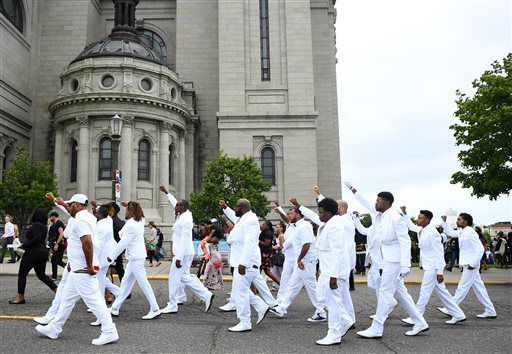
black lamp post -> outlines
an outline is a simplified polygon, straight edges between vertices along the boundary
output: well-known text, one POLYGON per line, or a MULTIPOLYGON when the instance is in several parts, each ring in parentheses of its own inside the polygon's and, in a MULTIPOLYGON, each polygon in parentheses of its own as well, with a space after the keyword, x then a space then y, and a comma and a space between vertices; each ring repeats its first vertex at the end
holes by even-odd
POLYGON ((120 196, 121 172, 119 169, 119 148, 122 129, 123 123, 123 118, 117 114, 110 118, 110 126, 112 142, 112 178, 113 176, 112 185, 112 200, 119 204, 120 204, 120 196))

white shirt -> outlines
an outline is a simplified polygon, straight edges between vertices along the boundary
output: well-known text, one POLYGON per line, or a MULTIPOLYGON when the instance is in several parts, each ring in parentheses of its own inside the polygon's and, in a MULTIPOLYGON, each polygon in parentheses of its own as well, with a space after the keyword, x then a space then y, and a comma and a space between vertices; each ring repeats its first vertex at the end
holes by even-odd
MULTIPOLYGON (((87 235, 91 236, 94 245, 94 241, 95 237, 97 220, 95 216, 90 213, 86 210, 83 210, 75 214, 74 221, 66 227, 68 244, 67 249, 68 260, 72 270, 84 269, 87 268, 87 264, 84 252, 82 246, 81 238, 87 235)), ((93 260, 93 266, 99 266, 98 254, 94 251, 93 260)))
MULTIPOLYGON (((237 267, 241 264, 249 268, 255 266, 259 268, 261 264, 261 254, 259 246, 259 242, 260 226, 257 215, 251 211, 249 211, 240 217, 229 234, 228 241, 231 245, 231 250, 229 260, 230 265, 233 267, 237 267)), ((227 216, 230 217, 226 212, 226 208, 224 211, 227 216)))
MULTIPOLYGON (((354 244, 349 242, 349 237, 345 237, 347 232, 350 233, 347 227, 347 223, 342 220, 342 216, 335 215, 328 221, 319 228, 317 243, 317 248, 320 265, 321 274, 336 278, 348 277, 352 268, 351 265, 351 256, 348 252, 354 244)), ((355 252, 355 249, 351 249, 355 252)))
POLYGON ((284 254, 285 258, 285 262, 295 262, 298 256, 294 248, 293 238, 295 234, 295 228, 291 223, 286 229, 285 233, 284 234, 284 242, 282 246, 282 253, 284 254))
POLYGON ((378 230, 381 244, 381 249, 382 259, 387 262, 400 263, 401 267, 411 267, 411 242, 407 226, 401 215, 397 211, 390 208, 382 213, 379 212, 376 218, 376 225, 373 227, 378 230))
MULTIPOLYGON (((177 260, 183 260, 184 256, 192 256, 196 253, 194 248, 192 235, 193 225, 193 214, 188 210, 178 216, 174 225, 173 226, 172 247, 172 251, 175 256, 177 260)), ((168 193, 167 197, 170 203, 175 207, 177 203, 176 198, 172 194, 168 193)))
POLYGON ((299 219, 295 224, 295 230, 293 240, 293 247, 295 251, 297 260, 300 255, 302 251, 302 247, 306 244, 310 244, 309 249, 304 257, 303 256, 302 262, 311 262, 317 260, 316 241, 313 231, 312 225, 304 219, 299 219))
POLYGON ((6 237, 13 237, 15 236, 14 225, 11 223, 13 222, 8 222, 5 224, 4 235, 6 237))
POLYGON ((446 234, 450 237, 454 238, 458 238, 459 242, 459 265, 463 266, 468 265, 478 269, 480 265, 480 261, 485 250, 480 240, 478 235, 475 230, 471 227, 467 226, 461 230, 455 231, 450 228, 446 222, 443 222, 442 226, 446 234))
POLYGON ((144 260, 147 256, 145 247, 144 236, 144 226, 145 224, 144 219, 137 221, 132 218, 130 218, 119 232, 120 241, 117 244, 109 257, 111 260, 115 260, 126 248, 126 259, 131 261, 144 260))
POLYGON ((107 258, 114 250, 117 244, 114 238, 113 231, 113 221, 111 217, 107 216, 106 218, 102 219, 97 222, 96 231, 96 236, 93 241, 95 248, 95 252, 97 252, 101 268, 106 267, 109 263, 107 260, 107 258))
MULTIPOLYGON (((380 217, 374 205, 371 204, 358 192, 353 195, 370 213, 372 221, 372 225, 368 228, 366 228, 367 232, 367 239, 365 265, 371 264, 373 268, 374 267, 380 269, 382 265, 382 260, 381 249, 380 236, 376 224, 380 222, 380 217)), ((359 232, 363 233, 360 228, 358 228, 359 232)), ((356 222, 361 221, 356 218, 356 222)))

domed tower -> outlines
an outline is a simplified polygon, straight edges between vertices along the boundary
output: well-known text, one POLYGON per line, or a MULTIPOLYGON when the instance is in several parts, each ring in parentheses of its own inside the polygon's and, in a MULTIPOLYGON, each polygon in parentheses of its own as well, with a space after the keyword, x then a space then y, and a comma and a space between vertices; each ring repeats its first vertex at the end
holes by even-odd
POLYGON ((60 194, 84 193, 101 202, 111 201, 113 197, 113 183, 118 169, 121 173, 121 200, 138 200, 144 209, 147 217, 159 222, 173 222, 174 216, 164 195, 158 189, 160 185, 169 185, 172 192, 182 199, 190 189, 186 185, 187 178, 193 181, 195 140, 194 134, 197 117, 195 113, 193 92, 184 87, 177 74, 170 69, 161 57, 141 40, 135 28, 135 9, 139 0, 114 0, 114 26, 110 35, 98 42, 88 45, 68 66, 60 76, 61 86, 58 97, 49 107, 55 128, 55 153, 54 160, 60 194))

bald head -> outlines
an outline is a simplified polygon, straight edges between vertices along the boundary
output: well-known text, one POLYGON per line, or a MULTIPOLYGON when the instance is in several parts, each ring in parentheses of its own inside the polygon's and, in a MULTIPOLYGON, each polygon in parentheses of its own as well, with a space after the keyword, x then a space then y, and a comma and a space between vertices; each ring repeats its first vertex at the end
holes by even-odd
POLYGON ((347 213, 348 209, 348 203, 346 201, 342 200, 337 200, 339 215, 343 215, 347 213))
POLYGON ((239 217, 250 211, 251 211, 251 205, 249 200, 242 198, 238 200, 236 204, 235 213, 236 216, 239 217))

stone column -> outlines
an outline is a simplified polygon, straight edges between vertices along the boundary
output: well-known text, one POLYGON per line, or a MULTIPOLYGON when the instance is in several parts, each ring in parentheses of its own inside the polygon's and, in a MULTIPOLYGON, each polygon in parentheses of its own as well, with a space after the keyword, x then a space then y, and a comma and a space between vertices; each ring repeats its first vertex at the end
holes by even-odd
MULTIPOLYGON (((159 186, 162 185, 168 187, 169 185, 169 134, 172 124, 163 121, 160 125, 160 138, 159 161, 159 186)), ((159 204, 164 205, 168 204, 168 200, 164 194, 160 192, 159 204)))
POLYGON ((60 196, 63 191, 63 176, 67 175, 63 170, 63 153, 62 155, 63 149, 63 128, 62 124, 56 124, 55 129, 55 135, 54 158, 54 174, 56 175, 57 183, 57 190, 60 196))
POLYGON ((1 149, 0 152, 0 181, 2 180, 3 174, 3 166, 5 157, 3 149, 1 149))
POLYGON ((194 192, 194 182, 195 161, 194 157, 195 147, 195 128, 193 123, 187 125, 186 148, 186 172, 187 170, 186 179, 186 194, 187 196, 194 192))
POLYGON ((132 148, 133 150, 132 132, 134 124, 134 116, 125 116, 124 119, 121 137, 120 150, 119 157, 120 155, 120 161, 119 165, 122 173, 121 196, 121 201, 129 201, 131 198, 132 167, 132 148))
POLYGON ((179 189, 178 187, 179 195, 179 199, 187 199, 188 197, 186 194, 186 153, 185 136, 185 132, 181 131, 179 134, 179 177, 180 175, 179 182, 179 189))
POLYGON ((76 193, 82 193, 87 195, 89 192, 89 178, 90 172, 89 167, 90 129, 90 124, 88 116, 84 115, 76 118, 79 123, 79 135, 78 148, 77 159, 78 157, 77 166, 77 188, 76 193))

